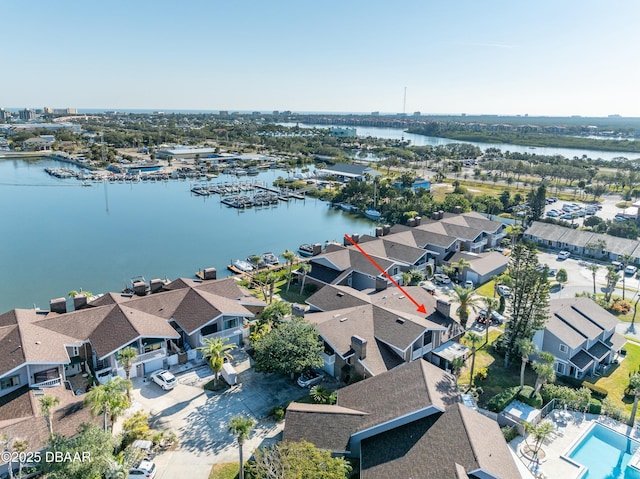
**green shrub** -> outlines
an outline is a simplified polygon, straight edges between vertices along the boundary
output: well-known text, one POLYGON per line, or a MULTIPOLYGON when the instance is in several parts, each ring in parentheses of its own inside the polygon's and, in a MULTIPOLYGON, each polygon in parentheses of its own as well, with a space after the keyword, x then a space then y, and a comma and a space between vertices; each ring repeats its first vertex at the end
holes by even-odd
POLYGON ((582 386, 587 388, 591 390, 593 395, 598 398, 601 399, 605 399, 608 395, 608 391, 605 389, 601 387, 587 381, 582 382, 582 386))
POLYGON ((601 401, 595 398, 592 398, 589 403, 589 407, 588 412, 591 414, 597 414, 597 415, 601 414, 602 410, 602 405, 601 401))
POLYGON ((514 439, 518 436, 518 432, 517 427, 513 426, 505 426, 501 428, 502 432, 506 442, 509 442, 514 439))
POLYGON ((522 402, 533 407, 537 409, 541 408, 543 402, 542 397, 539 393, 534 396, 534 388, 530 386, 524 386, 522 390, 518 393, 516 398, 522 402))
POLYGON ((488 377, 488 369, 486 368, 479 368, 476 372, 474 376, 476 381, 482 381, 487 379, 488 377))
POLYGON ((274 420, 278 422, 283 420, 285 415, 285 410, 283 407, 278 406, 274 407, 273 407, 270 413, 274 420))
POLYGON ((504 296, 500 296, 499 303, 498 312, 499 314, 503 314, 505 310, 506 306, 506 301, 504 296))
POLYGON ((508 388, 494 396, 488 401, 487 408, 491 411, 496 412, 500 412, 505 409, 505 407, 515 399, 518 395, 519 387, 515 385, 515 387, 508 388))

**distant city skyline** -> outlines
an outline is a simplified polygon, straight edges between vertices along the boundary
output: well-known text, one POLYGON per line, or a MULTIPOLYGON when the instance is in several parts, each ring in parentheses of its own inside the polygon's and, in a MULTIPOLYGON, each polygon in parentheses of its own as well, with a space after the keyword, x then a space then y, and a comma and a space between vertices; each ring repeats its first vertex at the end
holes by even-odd
POLYGON ((422 113, 426 115, 469 114, 606 117, 613 114, 640 118, 640 69, 635 61, 640 38, 635 19, 640 18, 640 2, 585 0, 524 2, 463 0, 456 2, 358 0, 311 3, 282 0, 277 2, 241 1, 230 2, 192 1, 83 2, 71 0, 60 3, 29 0, 3 5, 3 34, 13 45, 3 51, 3 73, 0 108, 70 108, 98 110, 166 110, 340 112, 422 113))

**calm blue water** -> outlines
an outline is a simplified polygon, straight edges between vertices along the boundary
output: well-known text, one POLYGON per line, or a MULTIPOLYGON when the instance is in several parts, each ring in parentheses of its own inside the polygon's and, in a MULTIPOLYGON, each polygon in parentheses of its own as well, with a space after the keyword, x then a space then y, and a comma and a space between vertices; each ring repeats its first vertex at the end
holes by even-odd
MULTIPOLYGON (((345 233, 374 233, 374 223, 330 208, 327 203, 312 199, 294 200, 271 207, 241 211, 221 205, 218 196, 200 197, 191 195, 189 181, 173 181, 153 183, 94 183, 92 187, 83 187, 77 179, 62 180, 49 176, 42 170, 46 167, 71 167, 66 164, 48 160, 0 160, 0 313, 16 307, 47 307, 51 298, 65 296, 71 290, 83 289, 96 293, 121 290, 133 276, 144 275, 146 279, 183 276, 192 277, 199 268, 215 266, 220 274, 227 275, 226 266, 233 260, 269 251, 279 254, 286 249, 296 250, 299 244, 341 240, 345 233)), ((286 173, 270 169, 256 178, 270 182, 286 173)), ((220 175, 214 182, 237 181, 235 176, 220 175)))
POLYGON ((582 479, 640 479, 640 473, 627 466, 634 452, 640 445, 639 443, 600 424, 595 424, 586 434, 577 446, 569 454, 569 458, 589 468, 582 479))
MULTIPOLYGON (((361 137, 373 137, 400 140, 409 140, 413 146, 435 146, 453 143, 469 143, 478 147, 483 150, 490 148, 497 148, 504 152, 508 151, 541 155, 559 155, 569 158, 587 156, 588 158, 610 160, 617 157, 624 157, 630 159, 640 158, 640 153, 603 151, 582 149, 550 147, 539 147, 533 148, 520 145, 477 142, 470 142, 408 133, 400 128, 369 127, 355 126, 357 135, 361 137)), ((332 125, 316 124, 307 124, 299 123, 300 128, 330 128, 332 125)), ((295 126, 295 123, 279 123, 285 126, 295 126)))

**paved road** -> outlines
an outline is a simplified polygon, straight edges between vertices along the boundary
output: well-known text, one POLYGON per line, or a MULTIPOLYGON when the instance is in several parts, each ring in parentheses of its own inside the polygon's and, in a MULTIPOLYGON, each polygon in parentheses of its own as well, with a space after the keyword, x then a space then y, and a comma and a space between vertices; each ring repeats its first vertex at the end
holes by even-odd
POLYGON ((257 373, 250 368, 250 360, 244 351, 234 351, 233 365, 239 376, 239 385, 215 393, 204 391, 200 385, 211 377, 211 371, 202 366, 177 376, 179 383, 174 390, 165 392, 153 383, 135 379, 133 396, 134 407, 150 412, 152 427, 170 429, 178 435, 181 444, 178 449, 161 453, 154 458, 158 471, 156 479, 172 479, 178 477, 187 477, 191 479, 207 479, 213 464, 238 461, 238 448, 234 438, 227 430, 228 421, 234 416, 242 414, 256 420, 256 427, 244 447, 247 459, 256 447, 273 443, 283 428, 283 423, 276 423, 266 418, 274 405, 283 405, 304 395, 305 391, 288 378, 273 374, 267 375, 257 373))

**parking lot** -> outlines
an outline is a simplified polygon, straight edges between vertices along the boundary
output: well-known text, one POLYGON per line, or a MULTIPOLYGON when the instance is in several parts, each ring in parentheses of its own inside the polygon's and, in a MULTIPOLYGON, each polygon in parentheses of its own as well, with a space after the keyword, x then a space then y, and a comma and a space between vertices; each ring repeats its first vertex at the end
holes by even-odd
MULTIPOLYGON (((622 201, 622 199, 620 195, 611 194, 602 197, 600 203, 601 209, 596 212, 595 216, 596 216, 604 220, 613 220, 615 216, 623 211, 623 210, 615 205, 622 201)), ((561 210, 564 204, 569 203, 575 203, 583 207, 587 207, 589 204, 577 199, 570 201, 559 201, 546 205, 545 210, 545 218, 548 217, 547 214, 550 210, 561 210)), ((583 226, 584 219, 590 217, 588 216, 574 218, 572 222, 579 226, 583 226)), ((556 217, 557 221, 562 218, 556 217)), ((587 199, 593 199, 591 197, 587 199)))
POLYGON ((188 477, 192 479, 207 479, 213 463, 238 462, 238 448, 234 438, 227 430, 230 419, 237 415, 244 415, 256 420, 256 425, 250 438, 245 443, 245 458, 256 448, 273 442, 283 428, 283 424, 274 422, 267 418, 272 407, 286 404, 305 395, 307 391, 297 386, 293 380, 274 374, 260 374, 251 369, 249 356, 242 350, 235 350, 232 363, 238 374, 239 384, 216 393, 203 390, 200 384, 212 376, 203 377, 203 370, 195 374, 188 372, 183 375, 176 373, 178 384, 172 391, 164 391, 156 384, 135 378, 133 392, 134 408, 142 409, 150 414, 152 427, 171 430, 179 436, 180 445, 176 450, 166 451, 154 457, 158 471, 156 479, 166 479, 178 477, 188 477))

